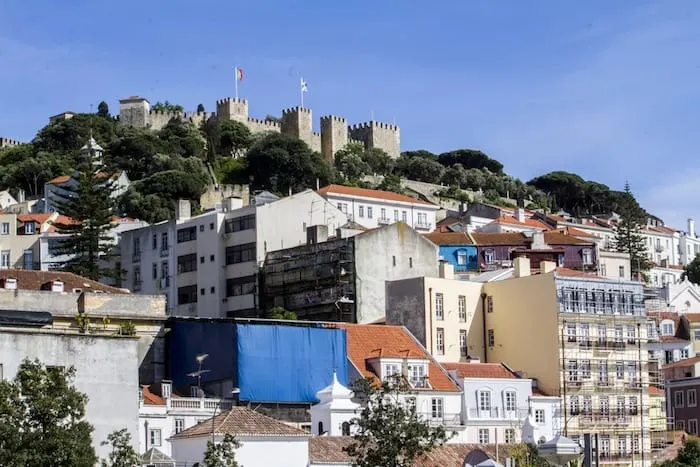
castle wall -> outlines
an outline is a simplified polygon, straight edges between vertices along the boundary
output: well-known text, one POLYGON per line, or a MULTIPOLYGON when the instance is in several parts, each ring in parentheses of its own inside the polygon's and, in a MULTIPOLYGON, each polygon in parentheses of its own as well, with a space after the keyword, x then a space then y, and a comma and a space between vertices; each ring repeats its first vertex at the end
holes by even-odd
POLYGON ((250 199, 249 186, 246 184, 226 185, 228 184, 216 185, 212 185, 210 184, 200 198, 200 208, 203 210, 210 209, 222 204, 224 199, 232 197, 241 198, 244 206, 248 206, 250 199))
POLYGON ((245 124, 249 121, 248 108, 248 103, 246 99, 234 98, 229 97, 216 101, 217 109, 216 113, 220 120, 234 120, 245 124))
POLYGON ((122 124, 142 128, 147 126, 149 118, 150 105, 146 99, 140 98, 130 98, 126 99, 120 100, 120 112, 119 119, 122 124))
POLYGON ((17 146, 23 144, 22 142, 8 138, 6 138, 2 137, 1 139, 0 137, 0 148, 15 146, 17 146))
POLYGON ((400 135, 398 126, 386 123, 372 121, 350 126, 348 130, 351 138, 362 141, 366 148, 375 148, 382 149, 393 158, 398 158, 400 154, 400 135))
POLYGON ((311 137, 311 141, 309 145, 312 150, 320 153, 322 149, 322 145, 321 144, 322 142, 321 133, 316 132, 312 132, 311 137))
MULTIPOLYGON (((282 113, 282 117, 281 132, 288 135, 300 139, 305 142, 311 147, 313 145, 312 136, 312 113, 310 109, 296 106, 292 108, 284 109, 282 113)), ((319 140, 319 150, 320 148, 320 138, 319 140)))
POLYGON ((250 117, 244 122, 249 129, 252 133, 263 132, 270 132, 281 133, 281 125, 279 122, 275 121, 262 120, 250 117))
POLYGON ((333 162, 336 153, 347 145, 348 141, 348 132, 347 121, 344 117, 330 116, 325 116, 320 119, 321 137, 321 152, 324 158, 329 162, 333 162))

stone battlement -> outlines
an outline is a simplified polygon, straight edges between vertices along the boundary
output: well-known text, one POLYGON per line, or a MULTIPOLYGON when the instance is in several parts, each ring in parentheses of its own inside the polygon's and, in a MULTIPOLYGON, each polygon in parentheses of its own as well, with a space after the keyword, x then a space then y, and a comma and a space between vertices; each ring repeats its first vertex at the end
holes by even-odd
POLYGON ((311 113, 311 109, 303 107, 297 106, 296 107, 286 108, 288 109, 283 109, 282 112, 283 115, 287 114, 296 113, 304 113, 309 114, 311 113))
POLYGON ((149 110, 149 115, 156 115, 164 117, 168 117, 172 118, 179 117, 183 117, 184 113, 185 112, 175 112, 163 110, 149 110))
POLYGON ((275 129, 279 130, 281 127, 281 123, 277 121, 275 121, 260 119, 252 117, 248 117, 247 121, 252 124, 254 124, 260 126, 267 126, 271 128, 269 129, 275 129))
POLYGON ((393 131, 398 131, 399 127, 396 125, 383 122, 369 121, 370 122, 365 122, 357 124, 351 125, 349 126, 349 130, 359 130, 369 128, 374 128, 385 129, 393 131))
POLYGON ((17 140, 9 139, 11 138, 0 137, 0 148, 8 147, 13 146, 17 146, 23 144, 25 144, 17 140))
POLYGON ((247 99, 231 97, 227 97, 227 98, 220 99, 216 101, 217 106, 223 105, 229 103, 239 103, 248 105, 247 104, 247 99))
POLYGON ((347 122, 346 118, 333 115, 325 115, 327 116, 322 116, 320 120, 323 122, 324 121, 332 121, 340 123, 345 123, 347 122))

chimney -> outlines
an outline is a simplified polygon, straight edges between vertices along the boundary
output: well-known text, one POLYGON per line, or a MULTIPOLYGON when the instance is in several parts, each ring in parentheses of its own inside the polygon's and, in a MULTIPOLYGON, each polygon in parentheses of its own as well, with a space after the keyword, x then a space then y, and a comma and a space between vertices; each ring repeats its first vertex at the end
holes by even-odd
POLYGON ((477 356, 468 356, 467 359, 467 363, 480 363, 480 358, 477 356))
POLYGON ((545 241, 544 236, 544 232, 540 231, 532 232, 532 241, 530 249, 537 250, 550 249, 549 245, 545 241))
POLYGON ((541 261, 539 265, 540 269, 540 274, 544 274, 549 273, 555 271, 557 266, 555 262, 551 261, 541 261))
POLYGON ((440 261, 439 266, 439 277, 445 279, 454 279, 454 269, 453 265, 452 265, 446 261, 440 261))
POLYGON ((515 216, 518 221, 521 222, 525 222, 526 219, 525 214, 525 209, 521 207, 518 207, 515 212, 516 216, 515 216))
POLYGON ((2 288, 9 290, 16 290, 17 288, 17 279, 8 277, 2 280, 2 288))
POLYGON ((309 245, 326 242, 328 239, 328 225, 315 225, 307 228, 307 244, 309 245))
POLYGON ((26 199, 25 190, 20 188, 17 193, 17 199, 18 203, 21 203, 25 202, 26 199))
POLYGON ((50 284, 52 293, 53 292, 64 292, 64 284, 62 281, 58 280, 53 280, 50 284))
POLYGON ((523 277, 530 276, 530 261, 528 257, 524 256, 519 256, 514 259, 513 263, 514 271, 514 277, 519 278, 523 277))
POLYGON ((691 237, 695 238, 695 223, 694 219, 688 219, 688 235, 691 237))
POLYGON ((191 204, 190 200, 184 199, 178 199, 176 205, 176 219, 179 220, 189 219, 191 216, 191 204))
POLYGON ((242 198, 234 197, 228 197, 223 200, 222 204, 223 212, 230 212, 239 209, 243 207, 243 202, 242 198))

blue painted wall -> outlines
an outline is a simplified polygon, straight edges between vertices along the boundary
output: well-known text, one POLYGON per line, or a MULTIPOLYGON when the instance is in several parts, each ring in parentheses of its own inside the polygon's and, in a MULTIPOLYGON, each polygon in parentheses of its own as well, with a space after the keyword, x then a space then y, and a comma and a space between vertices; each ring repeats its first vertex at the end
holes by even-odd
POLYGON ((454 271, 461 271, 474 270, 478 268, 477 251, 476 245, 441 245, 439 248, 439 257, 454 266, 454 271), (467 261, 466 265, 462 265, 458 264, 458 253, 463 250, 466 254, 467 261))

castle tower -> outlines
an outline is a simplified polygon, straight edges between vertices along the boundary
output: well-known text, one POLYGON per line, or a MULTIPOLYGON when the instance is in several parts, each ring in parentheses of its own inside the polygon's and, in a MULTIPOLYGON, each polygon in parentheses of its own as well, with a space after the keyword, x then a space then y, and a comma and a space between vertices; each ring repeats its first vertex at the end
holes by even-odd
POLYGON ((229 98, 231 97, 217 100, 217 106, 216 111, 217 115, 220 120, 234 120, 247 125, 248 119, 248 103, 246 99, 236 98, 229 98))
POLYGON ((138 96, 132 96, 119 101, 120 109, 119 119, 122 124, 137 127, 146 127, 149 123, 150 102, 146 99, 138 96))
POLYGON ((319 403, 311 407, 312 434, 317 435, 327 434, 329 436, 350 436, 351 420, 358 415, 361 409, 360 405, 352 400, 354 393, 338 381, 336 372, 334 372, 331 384, 318 392, 315 396, 319 399, 319 403))
POLYGON ((321 153, 326 160, 332 163, 335 155, 338 150, 342 149, 347 145, 348 139, 348 130, 346 118, 329 115, 320 118, 321 140, 321 153))
POLYGON ((350 126, 348 130, 351 139, 362 141, 367 148, 376 148, 384 150, 389 155, 393 158, 398 158, 400 154, 400 131, 398 126, 391 124, 380 122, 372 121, 350 126))
POLYGON ((282 117, 281 132, 290 136, 300 139, 313 148, 314 145, 312 139, 312 114, 311 109, 300 107, 292 107, 294 108, 284 109, 282 113, 282 117))

